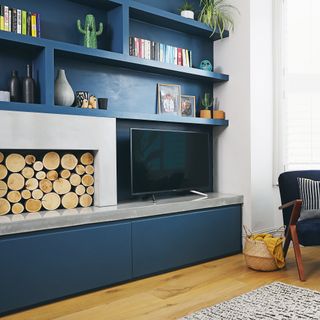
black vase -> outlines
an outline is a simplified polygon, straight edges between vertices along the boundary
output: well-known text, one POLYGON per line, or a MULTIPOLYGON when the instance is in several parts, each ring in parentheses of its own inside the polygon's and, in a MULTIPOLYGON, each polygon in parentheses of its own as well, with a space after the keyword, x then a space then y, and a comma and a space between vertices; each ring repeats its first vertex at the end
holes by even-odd
POLYGON ((35 83, 32 77, 32 70, 31 65, 28 64, 27 67, 27 74, 26 78, 24 78, 22 85, 22 94, 23 102, 28 103, 35 103, 35 83))
POLYGON ((10 101, 14 102, 18 102, 21 100, 20 81, 18 77, 18 72, 15 70, 13 70, 12 73, 9 83, 10 99, 10 101))

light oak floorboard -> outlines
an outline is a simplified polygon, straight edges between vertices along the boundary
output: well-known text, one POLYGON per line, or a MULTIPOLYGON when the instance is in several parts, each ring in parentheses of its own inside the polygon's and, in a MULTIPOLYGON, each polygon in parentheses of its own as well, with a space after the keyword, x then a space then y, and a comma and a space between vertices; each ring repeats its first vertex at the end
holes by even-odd
POLYGON ((302 248, 302 252, 307 282, 300 282, 299 280, 292 249, 289 251, 286 270, 264 273, 250 270, 246 267, 242 254, 210 262, 141 280, 68 299, 12 315, 3 318, 3 320, 126 320, 167 320, 176 319, 205 307, 216 304, 274 281, 279 281, 320 291, 320 247, 302 248))

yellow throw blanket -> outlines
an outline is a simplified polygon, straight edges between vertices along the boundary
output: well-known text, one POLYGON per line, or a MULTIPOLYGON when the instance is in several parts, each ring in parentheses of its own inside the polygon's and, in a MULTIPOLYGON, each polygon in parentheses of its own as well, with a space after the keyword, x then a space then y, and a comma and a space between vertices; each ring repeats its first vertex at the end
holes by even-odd
POLYGON ((277 268, 283 268, 285 265, 285 260, 283 252, 282 243, 283 245, 283 239, 278 237, 274 237, 270 234, 255 234, 250 237, 250 239, 264 241, 270 253, 274 258, 277 266, 279 267, 277 268))

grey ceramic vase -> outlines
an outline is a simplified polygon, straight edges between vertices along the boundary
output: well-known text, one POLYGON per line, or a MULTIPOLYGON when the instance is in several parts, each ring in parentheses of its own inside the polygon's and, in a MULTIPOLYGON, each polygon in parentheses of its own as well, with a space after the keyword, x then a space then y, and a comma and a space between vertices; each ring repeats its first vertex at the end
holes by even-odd
POLYGON ((73 90, 68 81, 66 77, 65 70, 59 68, 58 73, 55 82, 55 91, 54 93, 55 105, 65 106, 69 107, 73 105, 75 98, 75 96, 73 90))

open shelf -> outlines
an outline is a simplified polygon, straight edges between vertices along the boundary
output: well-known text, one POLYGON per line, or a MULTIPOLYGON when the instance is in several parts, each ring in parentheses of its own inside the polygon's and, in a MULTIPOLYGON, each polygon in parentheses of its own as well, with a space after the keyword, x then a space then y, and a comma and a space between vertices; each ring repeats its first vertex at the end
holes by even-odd
MULTIPOLYGON (((207 37, 209 39, 213 31, 205 24, 195 20, 185 18, 177 14, 172 13, 164 10, 140 3, 133 0, 129 0, 129 6, 130 18, 136 19, 142 21, 170 29, 203 37, 207 37)), ((212 40, 220 40, 220 35, 217 31, 212 38, 212 40)), ((229 37, 229 32, 225 31, 222 38, 229 37)))
POLYGON ((86 116, 104 117, 120 119, 136 120, 145 121, 166 122, 171 123, 194 124, 198 125, 221 126, 229 126, 229 120, 223 120, 207 119, 195 117, 187 117, 168 115, 153 114, 141 113, 117 112, 106 110, 94 109, 84 109, 72 107, 52 106, 47 105, 43 104, 28 104, 22 103, 4 102, 0 102, 0 110, 11 111, 30 112, 73 115, 86 116))

